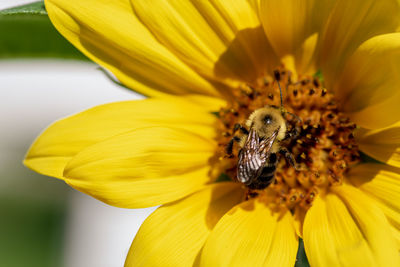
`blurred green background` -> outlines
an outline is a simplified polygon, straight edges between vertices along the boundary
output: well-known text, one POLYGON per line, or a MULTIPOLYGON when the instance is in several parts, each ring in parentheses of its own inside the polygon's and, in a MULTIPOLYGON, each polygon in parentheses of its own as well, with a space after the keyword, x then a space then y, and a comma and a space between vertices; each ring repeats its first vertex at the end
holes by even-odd
MULTIPOLYGON (((0 256, 1 266, 33 266, 37 267, 54 266, 62 266, 62 260, 64 224, 66 215, 66 207, 67 187, 58 182, 36 174, 13 164, 14 160, 7 168, 2 168, 0 175, 1 179, 0 206, 1 213, 0 228, 0 234, 1 238, 0 247, 0 256), (7 182, 3 181, 8 178, 7 182)), ((23 153, 23 149, 15 152, 21 152, 23 153)))
MULTIPOLYGON (((12 110, 5 108, 5 104, 1 103, 2 129, 0 135, 0 209, 1 213, 0 228, 0 266, 10 267, 29 266, 41 267, 52 266, 62 266, 62 257, 65 221, 67 210, 67 194, 69 189, 61 182, 37 174, 22 166, 22 159, 35 133, 33 129, 24 135, 15 133, 24 129, 16 127, 22 118, 12 110)), ((0 59, 5 59, 29 57, 49 57, 54 56, 58 53, 65 54, 70 58, 83 58, 80 53, 73 49, 54 29, 45 13, 30 13, 26 10, 19 10, 20 15, 12 15, 13 10, 9 10, 0 15, 0 59), (52 41, 46 42, 47 38, 52 41), (43 41, 49 45, 44 45, 43 41)), ((12 94, 7 94, 5 90, 13 90, 5 83, 11 80, 3 71, 0 75, 0 80, 2 101, 10 100, 12 94)), ((0 4, 0 10, 30 1, 8 1, 2 0, 0 4)), ((5 61, 1 61, 1 69, 6 71, 7 67, 5 61)), ((40 3, 35 6, 37 10, 44 4, 40 3)))

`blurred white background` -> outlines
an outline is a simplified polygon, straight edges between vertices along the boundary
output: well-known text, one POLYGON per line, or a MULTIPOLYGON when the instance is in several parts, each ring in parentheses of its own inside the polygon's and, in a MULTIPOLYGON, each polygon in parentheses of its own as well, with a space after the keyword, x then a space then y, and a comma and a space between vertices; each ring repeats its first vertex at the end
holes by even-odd
MULTIPOLYGON (((117 267, 122 266, 132 240, 141 223, 155 209, 130 210, 111 207, 70 188, 61 181, 51 178, 38 175, 24 167, 21 163, 25 153, 36 136, 53 121, 102 103, 142 98, 136 94, 113 84, 100 72, 95 64, 73 61, 39 60, 0 60, 0 184, 0 197, 2 217, 0 225, 6 234, 0 241, 0 266, 19 266, 17 261, 11 261, 8 265, 3 261, 4 257, 25 257, 31 266, 54 266, 61 264, 66 267, 117 267), (45 248, 52 251, 41 251, 45 248), (43 246, 39 242, 46 242, 43 246)), ((24 0, 0 0, 0 9, 32 2, 24 0)))

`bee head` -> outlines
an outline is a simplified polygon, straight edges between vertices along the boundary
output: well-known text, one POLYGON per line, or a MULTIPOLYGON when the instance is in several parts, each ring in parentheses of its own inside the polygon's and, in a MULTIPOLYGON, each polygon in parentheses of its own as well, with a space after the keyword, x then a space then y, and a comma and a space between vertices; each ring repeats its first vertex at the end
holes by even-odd
POLYGON ((257 109, 250 115, 248 120, 246 124, 249 128, 254 128, 260 137, 267 137, 271 136, 274 131, 280 127, 279 134, 278 132, 277 140, 281 140, 285 138, 286 132, 286 125, 285 120, 279 108, 272 106, 266 106, 263 108, 257 109))

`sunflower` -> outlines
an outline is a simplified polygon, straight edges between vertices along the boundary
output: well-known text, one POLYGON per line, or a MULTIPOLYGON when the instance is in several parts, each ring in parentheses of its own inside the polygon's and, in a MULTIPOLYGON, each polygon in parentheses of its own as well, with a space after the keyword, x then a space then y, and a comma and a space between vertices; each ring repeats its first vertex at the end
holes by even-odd
POLYGON ((92 60, 110 71, 126 86, 149 97, 145 100, 120 102, 98 106, 54 123, 39 136, 30 149, 24 162, 28 167, 40 173, 61 179, 73 187, 111 205, 126 208, 139 208, 161 205, 143 224, 132 243, 125 266, 294 266, 300 237, 304 240, 305 250, 311 266, 400 266, 400 107, 400 8, 396 0, 313 1, 235 0, 188 1, 106 0, 46 0, 45 4, 51 20, 60 33, 92 60), (240 147, 234 146, 233 155, 227 155, 225 148, 235 133, 235 125, 244 123, 253 111, 267 105, 280 105, 279 84, 283 89, 283 106, 292 116, 285 117, 288 128, 298 129, 298 136, 285 145, 301 168, 295 169, 282 158, 278 162, 273 184, 265 188, 251 189, 236 181, 237 155, 240 147))

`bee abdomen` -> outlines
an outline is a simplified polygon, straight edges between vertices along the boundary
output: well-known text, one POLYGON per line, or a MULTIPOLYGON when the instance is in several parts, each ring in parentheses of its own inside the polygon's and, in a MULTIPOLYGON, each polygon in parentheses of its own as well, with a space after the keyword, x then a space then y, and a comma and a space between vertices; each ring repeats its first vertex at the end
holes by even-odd
POLYGON ((260 190, 265 188, 269 186, 273 181, 276 168, 276 166, 275 165, 271 165, 263 168, 261 175, 256 179, 252 181, 252 183, 248 185, 248 188, 252 189, 256 189, 260 190))

